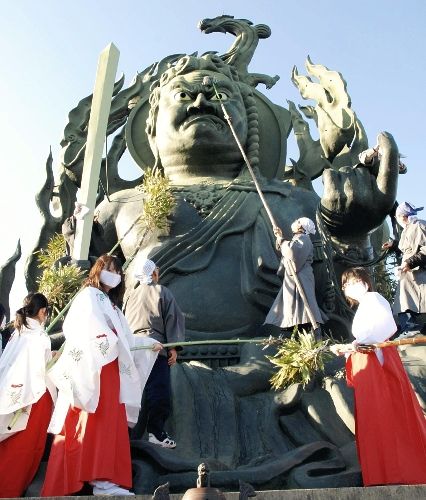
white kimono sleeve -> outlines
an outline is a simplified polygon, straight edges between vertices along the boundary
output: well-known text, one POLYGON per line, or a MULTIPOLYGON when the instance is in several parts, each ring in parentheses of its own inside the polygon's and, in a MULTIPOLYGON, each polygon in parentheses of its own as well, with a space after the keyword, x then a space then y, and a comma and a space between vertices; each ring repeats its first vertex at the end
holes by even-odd
MULTIPOLYGON (((354 318, 352 328, 352 333, 355 338, 356 343, 361 344, 368 344, 384 342, 396 332, 397 328, 390 306, 386 299, 376 292, 367 292, 362 298, 354 318)), ((376 349, 376 353, 380 362, 383 363, 383 357, 381 349, 376 349)))

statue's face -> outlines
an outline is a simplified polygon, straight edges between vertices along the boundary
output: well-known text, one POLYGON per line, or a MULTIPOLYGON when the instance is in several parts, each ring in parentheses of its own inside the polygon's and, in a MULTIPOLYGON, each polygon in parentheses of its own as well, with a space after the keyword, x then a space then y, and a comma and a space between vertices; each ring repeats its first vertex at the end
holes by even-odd
POLYGON ((236 177, 242 163, 242 157, 237 144, 226 121, 218 99, 211 85, 203 85, 203 79, 207 76, 216 79, 216 87, 239 139, 244 147, 247 137, 247 120, 244 102, 238 87, 232 80, 221 74, 208 71, 197 71, 192 73, 176 77, 161 89, 156 126, 156 135, 155 140, 161 162, 167 174, 174 180, 184 177, 202 175, 207 176, 236 177))

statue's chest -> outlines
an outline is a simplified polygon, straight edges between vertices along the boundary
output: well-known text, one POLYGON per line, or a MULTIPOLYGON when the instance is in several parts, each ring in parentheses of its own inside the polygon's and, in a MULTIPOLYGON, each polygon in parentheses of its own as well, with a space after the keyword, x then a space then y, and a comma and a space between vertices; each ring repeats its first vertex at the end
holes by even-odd
POLYGON ((238 234, 223 238, 217 247, 211 259, 206 267, 198 268, 196 251, 193 257, 194 272, 185 274, 174 274, 167 282, 167 286, 172 292, 185 315, 187 329, 199 332, 221 332, 240 329, 250 325, 257 319, 257 312, 246 299, 242 291, 242 280, 246 278, 242 273, 243 234, 238 234))

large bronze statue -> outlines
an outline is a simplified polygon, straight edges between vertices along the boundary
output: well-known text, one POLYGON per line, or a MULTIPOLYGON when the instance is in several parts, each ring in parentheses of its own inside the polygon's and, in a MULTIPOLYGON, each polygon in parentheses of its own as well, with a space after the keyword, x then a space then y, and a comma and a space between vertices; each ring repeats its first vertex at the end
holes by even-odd
MULTIPOLYGON (((290 223, 298 217, 307 216, 314 219, 320 200, 310 185, 310 176, 306 174, 301 186, 282 181, 286 138, 291 126, 291 116, 288 111, 272 103, 243 80, 237 70, 217 55, 208 54, 201 57, 183 56, 159 75, 151 86, 149 102, 141 100, 130 114, 126 130, 127 146, 142 167, 152 153, 154 168, 170 177, 178 202, 168 231, 153 235, 138 251, 155 260, 161 268, 163 281, 173 291, 186 315, 189 338, 227 338, 256 335, 280 285, 276 272, 279 262, 274 250, 272 229, 221 109, 212 87, 202 83, 206 76, 216 79, 218 89, 239 139, 245 147, 251 163, 256 169, 269 205, 285 234, 290 234, 290 223)), ((394 204, 397 180, 397 148, 391 136, 382 134, 379 139, 383 153, 377 178, 365 168, 345 167, 336 172, 331 164, 347 143, 358 142, 354 139, 359 123, 355 118, 340 125, 336 124, 331 113, 345 115, 349 113, 336 95, 338 110, 331 110, 335 103, 321 102, 317 107, 323 132, 321 137, 324 160, 319 156, 318 163, 329 161, 323 176, 325 188, 319 211, 325 227, 342 250, 357 249, 361 261, 373 252, 368 234, 379 226, 394 204)), ((104 251, 121 237, 144 206, 137 189, 120 191, 98 206, 99 222, 104 227, 104 251)), ((330 282, 323 261, 321 242, 317 239, 316 272, 320 305, 330 313, 330 282)), ((124 238, 121 248, 126 258, 132 255, 141 240, 136 228, 131 236, 124 238)), ((333 97, 334 87, 327 93, 333 97)))
MULTIPOLYGON (((304 98, 317 100, 316 106, 300 107, 304 114, 316 122, 320 136, 319 141, 312 141, 308 125, 293 103, 286 109, 270 101, 255 88, 260 82, 270 88, 279 78, 249 72, 248 67, 260 39, 270 37, 269 27, 226 16, 200 21, 199 26, 205 33, 230 32, 237 38, 226 54, 171 55, 138 74, 130 88, 120 90, 125 79, 116 83, 107 134, 117 131, 102 170, 100 196, 105 200, 97 206, 99 231, 92 246, 100 254, 109 250, 143 211, 143 196, 136 186, 141 181, 123 181, 118 174, 118 162, 126 147, 142 170, 151 167, 170 178, 177 201, 168 230, 153 234, 141 244, 141 230, 137 225, 119 246, 125 259, 138 252, 155 260, 161 266, 162 280, 173 292, 186 315, 189 338, 227 338, 256 335, 281 284, 276 272, 279 261, 274 249, 272 229, 212 87, 202 83, 206 76, 216 80, 219 93, 275 216, 285 235, 290 235, 290 223, 298 217, 320 218, 320 224, 335 252, 326 258, 320 234, 314 242, 318 303, 334 321, 341 321, 341 311, 336 308, 335 288, 340 267, 332 262, 346 253, 364 263, 375 255, 369 234, 380 226, 395 203, 398 168, 398 148, 389 133, 378 136, 382 153, 380 167, 374 173, 358 163, 358 154, 368 146, 364 130, 352 109, 345 82, 340 74, 307 60, 308 78, 293 69, 292 79, 304 98), (301 154, 298 161, 286 168, 286 140, 293 126, 301 154), (311 180, 323 174, 324 194, 321 200, 312 188, 311 180)), ((39 197, 41 211, 47 212, 45 199, 55 194, 62 208, 62 220, 47 213, 39 245, 71 214, 75 193, 80 181, 91 100, 88 95, 69 113, 69 122, 64 131, 61 182, 55 189, 49 182, 39 197)), ((34 256, 28 264, 28 284, 33 285, 37 271, 34 256)), ((128 285, 132 285, 130 266, 128 285)))
MULTIPOLYGON (((108 134, 120 130, 115 136, 100 178, 109 195, 96 207, 103 237, 93 242, 99 253, 109 250, 143 211, 143 196, 136 186, 141 181, 124 181, 118 177, 117 164, 126 147, 142 170, 151 166, 160 174, 169 176, 177 202, 167 230, 158 231, 143 239, 137 225, 122 241, 119 250, 126 259, 136 252, 158 263, 163 281, 172 291, 186 317, 187 339, 219 339, 267 335, 270 331, 261 325, 281 285, 276 272, 279 264, 271 225, 222 112, 218 97, 204 77, 212 78, 260 183, 270 207, 284 234, 290 234, 290 223, 302 215, 318 221, 321 230, 314 241, 317 302, 330 318, 329 326, 337 335, 346 335, 349 315, 340 297, 339 274, 348 263, 367 263, 377 257, 369 235, 380 227, 395 203, 398 171, 398 149, 390 133, 380 133, 381 163, 375 172, 358 163, 358 154, 369 147, 363 127, 353 111, 342 75, 306 60, 309 77, 300 76, 295 68, 291 77, 303 98, 316 100, 316 106, 299 107, 305 116, 314 120, 318 127, 320 140, 312 140, 307 122, 292 102, 288 110, 269 101, 256 87, 261 82, 269 88, 279 77, 249 73, 248 66, 260 39, 270 36, 269 27, 226 16, 204 20, 198 25, 205 33, 230 32, 237 38, 229 51, 220 56, 215 53, 169 56, 138 74, 130 88, 122 90, 123 80, 117 83, 112 104, 108 134), (285 167, 286 140, 293 127, 300 150, 300 159, 285 167), (321 200, 312 187, 311 180, 322 175, 325 190, 321 200)), ((155 487, 167 481, 177 491, 192 485, 200 460, 209 464, 213 486, 237 488, 239 479, 252 483, 258 489, 268 488, 355 485, 361 481, 354 448, 350 393, 341 379, 326 378, 323 387, 313 385, 307 392, 295 386, 280 394, 269 391, 270 366, 260 348, 213 347, 185 350, 182 359, 203 361, 178 365, 173 373, 173 433, 179 445, 174 451, 160 449, 136 438, 134 444, 137 491, 152 492, 155 487)), ((62 173, 60 187, 46 187, 43 197, 50 198, 54 190, 63 208, 62 219, 55 222, 58 226, 70 213, 81 174, 86 129, 92 96, 88 96, 70 114, 63 141, 62 173)), ((128 286, 132 286, 132 267, 128 267, 128 286)), ((333 375, 340 366, 333 366, 328 375, 333 375)))

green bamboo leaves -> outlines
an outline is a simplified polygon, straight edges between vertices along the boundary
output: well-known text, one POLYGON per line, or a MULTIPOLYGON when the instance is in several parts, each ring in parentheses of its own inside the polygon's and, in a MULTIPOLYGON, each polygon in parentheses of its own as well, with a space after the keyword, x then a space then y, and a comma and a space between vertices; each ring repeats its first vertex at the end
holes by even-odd
POLYGON ((157 229, 166 229, 168 226, 168 217, 171 213, 176 203, 170 187, 170 181, 168 177, 155 172, 151 169, 147 169, 144 174, 143 182, 139 189, 145 194, 144 203, 144 212, 141 219, 141 223, 150 231, 157 229))
POLYGON ((37 252, 38 256, 37 255, 38 266, 43 269, 48 269, 54 266, 56 261, 66 255, 66 245, 64 236, 61 234, 55 233, 49 241, 46 249, 42 249, 37 252))
POLYGON ((55 234, 50 240, 46 248, 38 252, 38 266, 44 270, 41 276, 37 281, 38 285, 38 291, 44 294, 52 307, 52 320, 81 287, 85 274, 76 264, 63 266, 57 263, 58 259, 66 255, 65 241, 63 235, 55 234))
POLYGON ((274 390, 283 389, 292 384, 299 383, 305 387, 310 381, 315 373, 324 370, 324 364, 327 359, 331 359, 334 356, 328 351, 328 340, 324 341, 316 341, 312 333, 298 332, 295 330, 290 338, 282 340, 279 345, 278 352, 273 356, 267 356, 270 362, 278 368, 278 371, 271 377, 270 381, 274 390))
POLYGON ((133 228, 135 225, 142 229, 138 244, 132 255, 127 258, 123 266, 124 272, 139 252, 148 233, 157 230, 164 230, 169 228, 169 222, 168 218, 174 209, 176 202, 170 186, 170 181, 168 177, 160 173, 156 173, 151 169, 147 169, 144 173, 143 183, 137 189, 144 193, 144 198, 143 211, 142 215, 138 216, 131 226, 114 246, 109 253, 110 255, 119 246, 121 242, 133 228))

